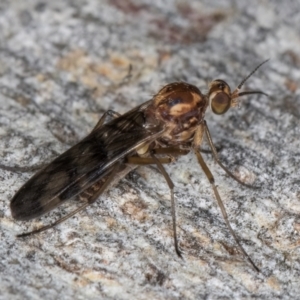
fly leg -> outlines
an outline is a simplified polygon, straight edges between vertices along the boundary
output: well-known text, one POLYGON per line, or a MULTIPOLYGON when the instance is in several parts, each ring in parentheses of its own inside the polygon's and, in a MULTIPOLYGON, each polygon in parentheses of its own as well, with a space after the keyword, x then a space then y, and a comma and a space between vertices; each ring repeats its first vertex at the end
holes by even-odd
POLYGON ((136 156, 132 157, 128 157, 126 162, 136 164, 142 165, 151 164, 156 164, 159 170, 164 177, 169 187, 171 195, 171 209, 174 239, 174 243, 176 254, 181 258, 183 258, 180 250, 179 250, 177 234, 176 223, 176 212, 175 208, 174 189, 174 185, 170 177, 166 171, 163 165, 165 163, 169 163, 173 161, 170 157, 157 158, 153 152, 163 154, 170 154, 174 155, 175 154, 180 155, 187 154, 187 151, 176 148, 159 148, 151 151, 151 157, 140 157, 136 156))
POLYGON ((174 243, 176 254, 181 258, 183 258, 180 250, 179 249, 177 236, 176 221, 175 199, 174 196, 174 185, 170 177, 166 171, 164 167, 158 158, 153 154, 151 154, 151 156, 154 160, 158 168, 164 177, 169 187, 171 195, 171 209, 172 219, 174 239, 174 243))
MULTIPOLYGON (((126 158, 125 162, 130 164, 139 165, 145 165, 156 164, 156 161, 151 157, 146 157, 133 156, 126 158)), ((159 158, 160 163, 163 164, 167 164, 172 162, 172 159, 168 157, 163 157, 165 158, 159 158)))
MULTIPOLYGON (((172 162, 173 161, 172 157, 175 156, 185 155, 189 153, 189 150, 182 149, 173 147, 168 147, 170 148, 160 148, 154 149, 150 152, 153 154, 166 155, 170 155, 170 157, 163 157, 155 158, 159 160, 161 164, 167 164, 172 162)), ((155 159, 152 157, 128 156, 130 157, 126 157, 126 163, 134 164, 138 165, 142 165, 157 164, 155 159)))
POLYGON ((203 124, 204 131, 206 136, 210 147, 212 151, 213 156, 218 165, 226 172, 226 174, 242 185, 246 186, 246 187, 255 189, 259 189, 260 187, 255 186, 251 185, 245 183, 240 180, 234 175, 223 165, 218 156, 218 154, 212 140, 206 121, 204 119, 203 124))
POLYGON ((191 151, 188 149, 182 149, 174 147, 165 147, 167 148, 160 147, 162 148, 157 148, 152 150, 152 153, 155 154, 161 154, 172 155, 176 156, 185 155, 189 153, 191 151))
MULTIPOLYGON (((100 188, 96 189, 96 191, 88 196, 91 196, 88 198, 86 203, 80 206, 76 209, 53 223, 29 232, 17 235, 17 237, 24 237, 36 234, 44 231, 56 226, 57 225, 65 221, 84 209, 96 201, 97 199, 104 191, 111 182, 118 171, 119 167, 119 163, 112 169, 111 173, 107 179, 104 183, 100 184, 100 188)), ((90 187, 91 188, 99 184, 97 183, 90 187)))
POLYGON ((119 117, 122 115, 112 110, 109 110, 105 112, 100 119, 96 125, 93 129, 92 131, 94 131, 101 127, 105 122, 108 117, 115 118, 119 117))
MULTIPOLYGON (((212 151, 208 149, 204 149, 200 148, 199 151, 202 153, 208 154, 212 154, 212 151)), ((219 152, 224 148, 221 146, 216 146, 218 147, 215 146, 216 151, 219 152)))
POLYGON ((195 149, 195 153, 197 157, 199 163, 210 183, 214 192, 216 198, 226 224, 230 231, 236 243, 244 255, 248 260, 257 272, 259 272, 259 268, 258 268, 244 249, 240 243, 238 239, 229 222, 227 213, 224 206, 216 186, 214 178, 211 172, 203 159, 201 154, 199 150, 195 149))

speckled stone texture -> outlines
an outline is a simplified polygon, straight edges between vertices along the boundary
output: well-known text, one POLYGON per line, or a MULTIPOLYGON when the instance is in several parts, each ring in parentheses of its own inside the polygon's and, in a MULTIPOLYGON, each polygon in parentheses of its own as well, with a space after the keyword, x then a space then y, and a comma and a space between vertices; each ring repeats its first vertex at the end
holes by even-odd
POLYGON ((1 226, 0 261, 0 299, 300 299, 300 141, 300 89, 300 7, 298 1, 202 1, 98 0, 76 1, 0 0, 0 169, 1 187, 0 208, 1 226), (224 116, 215 116, 208 110, 206 118, 221 161, 242 180, 262 187, 258 189, 249 189, 228 178, 209 153, 203 154, 214 175, 231 223, 245 248, 262 272, 256 273, 238 249, 224 222, 210 186, 192 153, 166 167, 176 187, 179 243, 184 255, 184 260, 177 258, 173 246, 169 190, 163 178, 155 167, 141 167, 124 178, 86 210, 53 229, 29 238, 17 239, 14 235, 52 222, 74 208, 78 202, 72 201, 39 219, 26 222, 12 220, 9 204, 14 194, 33 173, 88 134, 105 110, 110 109, 123 113, 151 98, 164 84, 179 80, 195 84, 205 93, 211 79, 222 78, 233 88, 259 64, 267 58, 271 59, 246 82, 245 89, 259 89, 268 93, 269 97, 257 95, 242 98, 239 107, 232 109, 224 116))

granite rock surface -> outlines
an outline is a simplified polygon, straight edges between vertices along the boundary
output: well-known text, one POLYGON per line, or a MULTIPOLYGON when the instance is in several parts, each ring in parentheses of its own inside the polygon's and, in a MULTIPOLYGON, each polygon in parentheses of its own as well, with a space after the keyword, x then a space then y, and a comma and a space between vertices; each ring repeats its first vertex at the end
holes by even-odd
POLYGON ((1 221, 0 266, 0 299, 298 299, 300 291, 300 108, 300 8, 297 1, 231 1, 154 1, 146 0, 112 1, 82 0, 72 1, 4 0, 0 2, 0 176, 1 180, 0 215, 1 221), (225 224, 209 183, 192 152, 166 167, 174 183, 177 206, 179 244, 183 252, 183 261, 176 256, 173 245, 169 189, 162 176, 155 167, 141 167, 126 176, 100 197, 96 203, 60 225, 43 233, 19 240, 15 235, 53 222, 78 205, 77 201, 71 201, 38 219, 25 222, 15 221, 11 216, 9 204, 14 194, 34 173, 88 134, 108 108, 123 113, 148 100, 165 84, 178 80, 195 84, 205 93, 210 81, 217 78, 225 79, 233 89, 260 63, 270 58, 245 84, 245 90, 262 90, 270 96, 254 95, 241 98, 240 105, 220 117, 207 110, 206 119, 221 160, 241 181, 261 187, 257 189, 246 188, 228 177, 216 163, 210 153, 203 154, 215 178, 230 221, 242 244, 261 271, 257 273, 241 253, 225 224))

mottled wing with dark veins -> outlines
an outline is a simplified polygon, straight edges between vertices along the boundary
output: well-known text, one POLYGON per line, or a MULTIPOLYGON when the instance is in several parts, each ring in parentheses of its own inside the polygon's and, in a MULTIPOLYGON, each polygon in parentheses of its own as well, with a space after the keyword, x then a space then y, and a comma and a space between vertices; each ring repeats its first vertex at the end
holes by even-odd
POLYGON ((149 129, 145 129, 144 125, 146 121, 143 111, 140 106, 92 131, 87 137, 61 155, 43 169, 34 175, 29 181, 25 183, 15 195, 11 202, 11 207, 12 215, 15 219, 22 220, 27 220, 41 215, 51 210, 61 204, 65 201, 81 193, 110 172, 113 166, 118 160, 122 160, 125 156, 133 152, 135 148, 145 141, 157 138, 159 134, 160 129, 156 128, 149 129))

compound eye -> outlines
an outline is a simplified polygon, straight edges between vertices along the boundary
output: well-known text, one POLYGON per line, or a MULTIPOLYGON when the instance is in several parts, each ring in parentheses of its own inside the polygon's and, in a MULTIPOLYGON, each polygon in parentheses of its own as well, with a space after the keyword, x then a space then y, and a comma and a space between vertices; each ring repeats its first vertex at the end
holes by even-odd
POLYGON ((220 115, 226 113, 229 108, 230 108, 231 104, 231 93, 230 88, 226 82, 220 79, 217 79, 212 82, 209 87, 209 91, 208 95, 209 101, 212 111, 216 114, 220 115))
POLYGON ((223 92, 220 92, 214 95, 214 96, 210 101, 211 108, 214 113, 220 115, 226 113, 229 108, 230 108, 231 104, 231 99, 227 93, 223 92))

